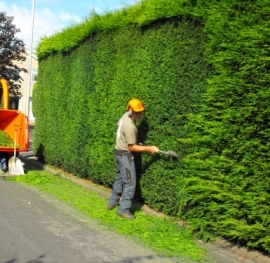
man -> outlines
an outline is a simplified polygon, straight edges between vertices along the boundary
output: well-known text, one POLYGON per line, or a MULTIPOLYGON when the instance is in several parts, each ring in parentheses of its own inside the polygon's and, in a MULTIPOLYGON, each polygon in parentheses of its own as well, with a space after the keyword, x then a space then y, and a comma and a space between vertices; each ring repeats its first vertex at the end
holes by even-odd
POLYGON ((114 182, 111 196, 109 200, 107 209, 110 210, 114 209, 118 204, 122 195, 122 197, 117 215, 123 218, 130 219, 135 219, 134 215, 130 213, 131 201, 134 195, 136 186, 136 173, 134 159, 132 152, 136 152, 141 153, 148 152, 154 154, 160 150, 155 146, 143 146, 137 144, 137 128, 135 122, 136 120, 140 119, 144 111, 144 107, 141 101, 137 99, 131 99, 127 105, 127 111, 122 117, 118 123, 118 128, 117 132, 116 145, 114 150, 114 154, 116 159, 117 165, 117 170, 116 177, 114 182))

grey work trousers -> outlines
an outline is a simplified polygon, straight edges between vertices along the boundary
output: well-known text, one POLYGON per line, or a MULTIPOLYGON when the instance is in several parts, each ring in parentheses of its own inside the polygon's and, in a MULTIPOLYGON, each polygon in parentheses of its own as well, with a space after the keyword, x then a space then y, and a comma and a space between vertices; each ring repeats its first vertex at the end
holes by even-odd
POLYGON ((113 189, 109 201, 109 205, 114 206, 118 204, 121 197, 122 196, 118 213, 124 213, 129 212, 132 203, 131 201, 134 196, 135 192, 136 184, 136 172, 135 168, 134 157, 130 154, 129 156, 125 155, 121 156, 117 155, 115 155, 116 163, 117 161, 116 177, 113 185, 113 189))

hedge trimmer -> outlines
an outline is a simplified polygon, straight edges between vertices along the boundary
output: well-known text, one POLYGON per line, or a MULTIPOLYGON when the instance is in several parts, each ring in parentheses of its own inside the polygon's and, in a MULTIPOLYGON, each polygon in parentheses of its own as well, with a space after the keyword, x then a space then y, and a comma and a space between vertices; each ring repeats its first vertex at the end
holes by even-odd
POLYGON ((165 151, 159 150, 160 153, 167 155, 170 157, 178 158, 182 158, 182 156, 177 155, 174 151, 168 150, 170 151, 165 151))
MULTIPOLYGON (((177 155, 174 151, 170 150, 166 151, 159 150, 158 152, 166 155, 170 157, 178 158, 182 158, 182 156, 177 155)), ((147 144, 141 143, 139 143, 137 144, 145 146, 147 144)))

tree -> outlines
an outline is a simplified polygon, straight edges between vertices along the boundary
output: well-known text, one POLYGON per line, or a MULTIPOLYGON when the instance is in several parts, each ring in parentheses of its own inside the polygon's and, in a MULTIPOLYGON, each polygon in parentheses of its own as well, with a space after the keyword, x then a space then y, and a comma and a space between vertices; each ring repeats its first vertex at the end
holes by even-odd
POLYGON ((12 24, 14 17, 6 16, 6 12, 0 12, 0 78, 4 78, 8 81, 9 85, 9 91, 10 95, 15 96, 19 96, 22 94, 18 91, 21 87, 21 85, 17 83, 22 81, 20 74, 20 72, 27 72, 27 70, 18 66, 13 63, 16 61, 26 61, 26 50, 25 45, 23 41, 15 37, 16 33, 20 32, 20 29, 18 29, 12 24))

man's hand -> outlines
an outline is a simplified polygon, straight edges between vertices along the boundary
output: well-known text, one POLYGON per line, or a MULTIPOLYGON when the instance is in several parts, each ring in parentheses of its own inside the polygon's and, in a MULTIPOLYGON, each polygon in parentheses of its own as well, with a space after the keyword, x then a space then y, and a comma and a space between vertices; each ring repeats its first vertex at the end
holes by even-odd
POLYGON ((155 146, 150 146, 150 153, 155 154, 159 152, 159 148, 158 148, 155 146))

